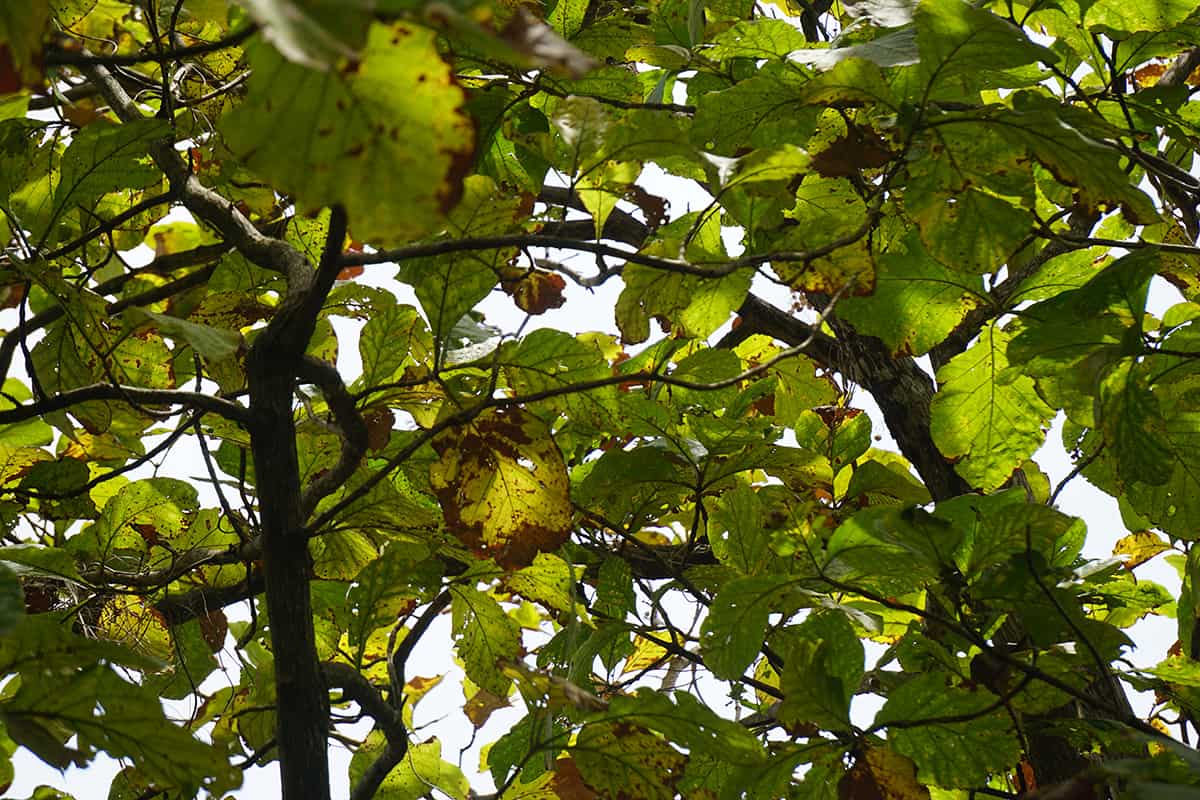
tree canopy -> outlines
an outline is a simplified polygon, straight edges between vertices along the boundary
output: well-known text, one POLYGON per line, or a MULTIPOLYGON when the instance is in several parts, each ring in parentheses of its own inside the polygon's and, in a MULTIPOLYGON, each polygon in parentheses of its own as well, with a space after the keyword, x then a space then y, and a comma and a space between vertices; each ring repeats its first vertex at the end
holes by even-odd
POLYGON ((34 0, 0 4, 0 294, 6 328, 0 344, 0 786, 10 786, 18 747, 61 769, 107 754, 124 761, 109 798, 227 796, 249 765, 278 762, 285 799, 330 797, 329 743, 351 747, 350 796, 364 798, 739 798, 1200 797, 1200 759, 1190 747, 1200 700, 1200 332, 1200 181, 1194 175, 1200 138, 1200 6, 1193 0, 559 0, 519 3, 496 0, 34 0), (413 711, 436 678, 419 672, 423 635, 447 617, 464 687, 460 721, 488 738, 478 777, 414 724, 413 711), (1086 480, 1118 500, 1124 535, 1112 559, 1085 557, 1086 525, 1055 505, 1067 480, 1086 480), (1178 619, 1178 640, 1161 664, 1133 666, 1128 628, 1150 613, 1178 619), (1057 417, 1074 470, 1054 486, 1034 458, 1057 417), (1137 575, 1154 558, 1180 570, 1178 594, 1137 575), (500 297, 522 322, 498 326, 479 311, 500 297), (511 705, 521 721, 497 731, 487 717, 511 705), (1150 708, 1132 711, 1126 689, 1153 691, 1150 708), (668 196, 683 181, 701 201, 690 208, 668 196), (887 430, 873 430, 864 397, 878 405, 887 430), (601 315, 594 332, 567 322, 601 315))

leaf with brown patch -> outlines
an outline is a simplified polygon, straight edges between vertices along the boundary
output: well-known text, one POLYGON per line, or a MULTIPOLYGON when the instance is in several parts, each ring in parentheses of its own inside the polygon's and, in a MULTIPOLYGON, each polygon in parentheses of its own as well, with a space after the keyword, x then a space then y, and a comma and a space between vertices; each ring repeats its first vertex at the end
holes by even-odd
POLYGON ((447 527, 458 539, 482 557, 492 557, 505 569, 528 566, 538 552, 554 551, 568 539, 572 513, 567 472, 562 455, 547 426, 538 418, 516 407, 485 412, 470 423, 441 433, 432 442, 440 459, 431 466, 431 483, 441 504, 447 527))

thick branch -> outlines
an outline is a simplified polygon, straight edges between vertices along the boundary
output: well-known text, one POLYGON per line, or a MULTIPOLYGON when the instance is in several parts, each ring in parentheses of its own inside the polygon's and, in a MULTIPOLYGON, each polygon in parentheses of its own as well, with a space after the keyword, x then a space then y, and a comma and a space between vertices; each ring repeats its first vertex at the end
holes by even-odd
POLYGON ((254 569, 248 574, 247 578, 235 584, 217 587, 205 586, 190 590, 181 594, 168 595, 155 603, 154 607, 163 617, 164 623, 169 626, 179 625, 230 605, 248 600, 263 592, 265 587, 264 577, 260 570, 254 569))

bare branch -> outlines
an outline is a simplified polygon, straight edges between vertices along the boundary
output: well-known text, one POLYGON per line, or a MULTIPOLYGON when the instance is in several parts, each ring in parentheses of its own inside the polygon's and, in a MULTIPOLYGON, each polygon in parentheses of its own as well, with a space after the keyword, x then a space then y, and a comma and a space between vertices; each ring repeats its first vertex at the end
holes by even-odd
POLYGON ((158 405, 179 406, 211 412, 243 424, 250 423, 250 413, 245 407, 222 398, 195 392, 177 390, 151 389, 117 384, 103 383, 78 388, 42 400, 12 408, 0 410, 0 424, 18 422, 69 408, 80 403, 100 400, 134 402, 140 405, 158 405))
POLYGON ((131 66, 146 63, 154 63, 163 64, 238 46, 255 34, 258 29, 256 25, 251 24, 220 39, 206 43, 151 53, 131 55, 95 55, 82 50, 70 50, 58 48, 49 48, 44 55, 44 64, 51 66, 77 66, 81 67, 96 66, 131 66))

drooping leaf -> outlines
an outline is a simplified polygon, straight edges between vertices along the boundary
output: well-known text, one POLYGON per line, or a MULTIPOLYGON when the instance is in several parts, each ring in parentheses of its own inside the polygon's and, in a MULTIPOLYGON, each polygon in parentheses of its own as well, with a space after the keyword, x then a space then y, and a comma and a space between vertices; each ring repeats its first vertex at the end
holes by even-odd
POLYGON ((471 589, 453 588, 452 593, 453 627, 468 677, 475 683, 498 697, 507 697, 513 681, 502 672, 501 661, 516 658, 520 644, 520 632, 516 622, 507 615, 496 600, 487 594, 471 589))
POLYGON ((1012 337, 1004 331, 988 326, 972 347, 946 364, 939 372, 940 391, 935 395, 931 408, 931 434, 942 455, 959 460, 955 469, 972 485, 989 491, 1003 484, 1015 469, 1039 447, 1053 412, 1037 394, 1032 380, 1011 368, 1005 348, 1012 337))
POLYGON ((976 785, 989 774, 1011 768, 1020 757, 1020 746, 1010 734, 1011 720, 1003 710, 985 713, 994 704, 995 696, 982 689, 969 690, 964 688, 947 686, 943 675, 931 674, 913 677, 893 691, 876 717, 877 724, 904 720, 907 724, 889 732, 889 745, 916 763, 920 781, 951 788, 976 785), (968 732, 976 746, 966 748, 954 744, 968 732), (937 718, 966 717, 964 722, 945 722, 937 718), (931 720, 926 724, 919 724, 922 719, 931 720))
POLYGON ((462 176, 473 147, 473 126, 461 111, 464 95, 437 51, 432 30, 404 23, 390 26, 377 23, 371 26, 366 43, 356 58, 324 72, 287 62, 274 47, 258 44, 248 50, 252 70, 247 101, 225 119, 223 130, 232 148, 244 157, 250 166, 295 195, 307 210, 338 202, 344 204, 354 222, 356 235, 365 240, 396 242, 427 234, 442 222, 460 197, 462 176), (423 146, 423 157, 413 159, 409 148, 423 146), (288 116, 290 124, 282 128, 277 124, 280 113, 288 116), (296 169, 296 158, 302 158, 305 168, 296 169))

